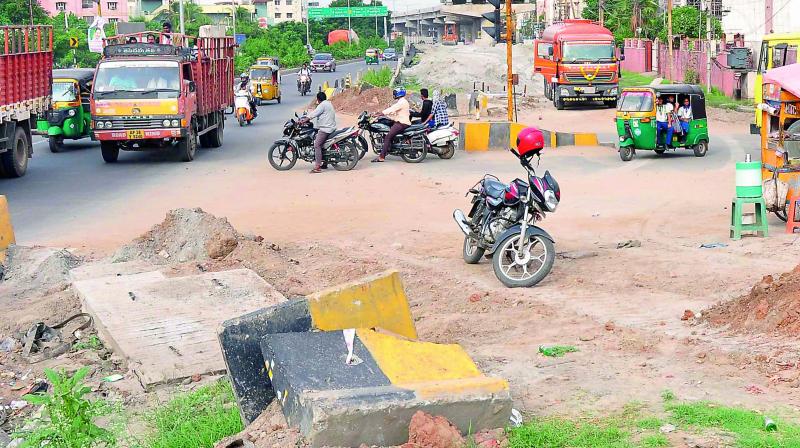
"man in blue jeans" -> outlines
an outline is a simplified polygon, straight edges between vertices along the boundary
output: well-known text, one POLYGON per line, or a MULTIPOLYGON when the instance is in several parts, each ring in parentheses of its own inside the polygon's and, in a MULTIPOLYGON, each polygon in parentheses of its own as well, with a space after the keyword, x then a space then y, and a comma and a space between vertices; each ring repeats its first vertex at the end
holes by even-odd
POLYGON ((673 134, 672 119, 673 105, 670 103, 664 103, 663 98, 658 96, 657 101, 656 121, 657 125, 657 137, 656 146, 662 146, 667 147, 671 145, 672 135, 673 134), (665 137, 662 145, 660 137, 665 134, 665 137))

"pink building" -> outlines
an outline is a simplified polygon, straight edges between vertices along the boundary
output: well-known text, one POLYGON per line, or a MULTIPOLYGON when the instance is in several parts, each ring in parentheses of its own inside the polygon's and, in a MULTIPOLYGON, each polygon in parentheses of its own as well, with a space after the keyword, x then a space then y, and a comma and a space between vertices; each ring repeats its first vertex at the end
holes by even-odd
MULTIPOLYGON (((98 12, 97 3, 93 0, 39 0, 42 7, 51 15, 55 15, 63 11, 66 11, 86 20, 91 23, 98 12)), ((123 22, 128 20, 128 0, 99 0, 100 2, 102 16, 107 18, 110 23, 123 22)))

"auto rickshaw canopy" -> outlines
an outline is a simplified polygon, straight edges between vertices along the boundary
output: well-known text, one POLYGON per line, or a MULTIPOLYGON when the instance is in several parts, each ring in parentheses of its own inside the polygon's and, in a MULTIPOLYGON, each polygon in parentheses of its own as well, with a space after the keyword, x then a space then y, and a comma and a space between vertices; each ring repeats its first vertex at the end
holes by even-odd
POLYGON ((81 69, 57 69, 53 70, 53 79, 70 80, 74 80, 77 82, 82 93, 91 91, 91 86, 94 79, 95 69, 81 69))
POLYGON ((256 63, 255 65, 262 66, 266 65, 269 66, 273 66, 278 67, 280 66, 279 59, 278 57, 260 57, 262 58, 257 58, 256 63))
POLYGON ((272 81, 276 77, 279 70, 277 66, 263 65, 257 65, 251 67, 250 72, 250 79, 255 81, 268 79, 272 81))
POLYGON ((691 84, 663 84, 653 86, 649 85, 623 88, 620 94, 620 99, 618 109, 618 114, 621 112, 638 112, 655 111, 655 98, 672 95, 676 97, 676 102, 679 102, 679 97, 689 97, 692 110, 693 119, 702 119, 707 117, 704 92, 700 86, 691 84), (626 92, 651 92, 654 97, 652 102, 647 109, 629 110, 625 110, 625 100, 626 92))

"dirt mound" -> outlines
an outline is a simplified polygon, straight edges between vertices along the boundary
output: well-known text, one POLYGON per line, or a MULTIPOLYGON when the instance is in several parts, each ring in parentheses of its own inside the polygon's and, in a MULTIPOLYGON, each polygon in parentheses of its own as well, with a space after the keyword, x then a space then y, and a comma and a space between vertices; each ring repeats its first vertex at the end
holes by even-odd
POLYGON ((348 114, 357 115, 364 111, 374 114, 383 110, 390 106, 394 101, 392 95, 392 90, 389 88, 374 88, 363 90, 359 93, 359 89, 353 88, 333 96, 331 100, 337 112, 348 114))
POLYGON ((224 439, 216 444, 214 448, 262 448, 285 447, 303 447, 307 446, 301 437, 297 429, 289 427, 277 401, 273 401, 262 414, 242 431, 238 434, 224 439))
POLYGON ((747 295, 713 307, 704 314, 704 319, 711 324, 717 326, 727 326, 731 331, 741 333, 755 333, 778 334, 790 336, 800 336, 800 264, 791 271, 783 274, 776 279, 770 275, 763 277, 761 281, 755 285, 747 295))
POLYGON ((154 226, 151 230, 119 249, 112 258, 113 263, 141 259, 156 263, 197 261, 224 258, 237 247, 239 235, 226 218, 220 218, 205 212, 201 208, 187 209, 183 208, 170 211, 163 222, 154 226))

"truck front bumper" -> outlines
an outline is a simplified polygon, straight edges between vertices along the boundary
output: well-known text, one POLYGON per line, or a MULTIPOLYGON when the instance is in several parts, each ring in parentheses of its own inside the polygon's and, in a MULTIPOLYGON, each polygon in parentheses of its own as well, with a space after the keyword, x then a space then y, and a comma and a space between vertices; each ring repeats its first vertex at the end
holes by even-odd
POLYGON ((566 102, 591 101, 617 101, 619 89, 617 84, 606 84, 580 85, 565 84, 557 86, 559 97, 566 102))
POLYGON ((162 129, 130 130, 94 130, 92 134, 92 139, 102 141, 129 141, 152 140, 160 140, 165 139, 180 138, 186 136, 186 130, 182 128, 166 128, 162 129))

